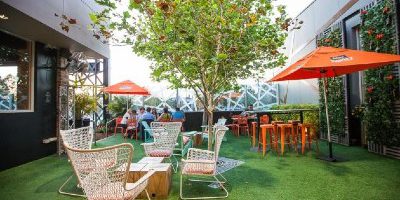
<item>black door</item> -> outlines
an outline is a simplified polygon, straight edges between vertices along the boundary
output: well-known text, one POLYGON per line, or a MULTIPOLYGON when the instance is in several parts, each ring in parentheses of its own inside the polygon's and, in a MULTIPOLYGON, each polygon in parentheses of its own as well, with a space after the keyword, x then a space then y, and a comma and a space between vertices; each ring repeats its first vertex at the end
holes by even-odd
MULTIPOLYGON (((361 88, 362 72, 356 72, 345 76, 346 80, 347 104, 347 108, 348 112, 347 113, 349 129, 349 139, 350 145, 361 145, 362 143, 361 124, 361 120, 351 115, 351 111, 358 105, 362 104, 362 90, 361 88)), ((359 29, 360 19, 358 14, 344 20, 345 47, 349 49, 360 49, 359 29)))

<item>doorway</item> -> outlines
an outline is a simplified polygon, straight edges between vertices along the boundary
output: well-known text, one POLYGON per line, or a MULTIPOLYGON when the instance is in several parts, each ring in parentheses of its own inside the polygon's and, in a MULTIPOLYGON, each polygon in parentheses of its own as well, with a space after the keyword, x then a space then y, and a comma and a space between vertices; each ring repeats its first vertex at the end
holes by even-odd
MULTIPOLYGON (((345 82, 345 89, 347 96, 346 102, 347 112, 348 125, 349 137, 349 145, 356 145, 360 146, 364 143, 362 131, 361 119, 355 117, 351 114, 355 107, 361 105, 363 101, 363 72, 357 72, 350 74, 346 75, 345 82)), ((353 14, 344 20, 344 26, 345 48, 359 50, 361 49, 360 32, 359 34, 360 16, 357 14, 353 14)))

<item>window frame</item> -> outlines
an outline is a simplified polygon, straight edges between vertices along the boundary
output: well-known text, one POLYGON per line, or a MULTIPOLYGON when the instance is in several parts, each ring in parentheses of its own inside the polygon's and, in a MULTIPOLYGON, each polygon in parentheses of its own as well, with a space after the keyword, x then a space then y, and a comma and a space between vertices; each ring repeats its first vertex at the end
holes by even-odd
POLYGON ((30 80, 29 93, 29 108, 31 109, 17 110, 0 110, 0 114, 7 113, 31 113, 35 112, 35 77, 36 79, 35 72, 35 42, 31 40, 22 37, 2 29, 0 29, 0 31, 7 34, 25 41, 31 45, 29 45, 30 47, 31 57, 29 74, 30 80))

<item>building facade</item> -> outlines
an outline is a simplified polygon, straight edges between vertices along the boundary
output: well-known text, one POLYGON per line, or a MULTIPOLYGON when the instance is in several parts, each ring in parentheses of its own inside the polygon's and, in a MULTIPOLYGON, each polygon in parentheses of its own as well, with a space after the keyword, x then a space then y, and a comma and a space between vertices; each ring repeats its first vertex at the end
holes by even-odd
MULTIPOLYGON (((1 0, 0 5, 0 153, 0 170, 12 167, 53 154, 57 151, 57 144, 56 140, 60 126, 60 100, 60 87, 69 85, 69 77, 71 73, 68 69, 75 55, 79 55, 86 60, 91 60, 95 63, 101 63, 101 67, 105 72, 99 81, 102 85, 107 85, 107 77, 109 50, 107 45, 93 37, 93 33, 87 28, 90 23, 89 13, 99 9, 98 5, 92 0, 45 0, 41 1, 29 0, 1 0)), ((88 63, 89 72, 85 72, 88 77, 92 64, 88 63)))
MULTIPOLYGON (((301 29, 292 29, 289 34, 286 44, 285 52, 288 56, 291 64, 306 55, 319 46, 326 45, 353 49, 368 50, 391 53, 399 53, 399 9, 400 5, 398 0, 334 0, 330 1, 322 0, 316 0, 303 11, 294 19, 294 26, 299 25, 295 23, 301 22, 301 29), (384 30, 389 32, 393 29, 391 38, 384 38, 383 43, 388 40, 390 48, 395 49, 394 51, 382 51, 382 49, 370 49, 370 47, 377 44, 381 38, 389 36, 372 32, 378 31, 379 27, 370 28, 371 30, 365 30, 369 22, 364 15, 371 11, 382 17, 383 22, 378 20, 376 26, 382 25, 384 30), (366 34, 372 38, 370 44, 366 44, 367 39, 366 34), (336 34, 336 44, 333 45, 332 36, 336 34), (378 6, 380 10, 376 10, 378 6)), ((365 71, 351 74, 339 77, 340 92, 343 97, 343 121, 338 121, 344 125, 339 134, 332 135, 334 142, 346 145, 360 145, 365 146, 370 143, 367 135, 368 129, 368 120, 362 120, 357 114, 357 109, 365 107, 371 107, 371 100, 366 93, 373 92, 366 87, 371 87, 366 83, 368 79, 365 71)), ((293 91, 299 91, 295 88, 312 86, 307 88, 314 91, 313 96, 319 99, 318 84, 318 80, 307 80, 305 81, 294 81, 289 83, 289 87, 285 85, 280 86, 289 88, 289 98, 301 95, 296 93, 290 94, 293 91)), ((391 121, 400 123, 400 103, 398 100, 393 102, 391 109, 391 121)), ((395 66, 390 74, 398 79, 399 75, 399 67, 395 66)), ((322 130, 322 137, 326 139, 326 133, 322 130)), ((399 91, 393 91, 394 94, 399 91)), ((381 120, 379 117, 375 120, 381 120)))

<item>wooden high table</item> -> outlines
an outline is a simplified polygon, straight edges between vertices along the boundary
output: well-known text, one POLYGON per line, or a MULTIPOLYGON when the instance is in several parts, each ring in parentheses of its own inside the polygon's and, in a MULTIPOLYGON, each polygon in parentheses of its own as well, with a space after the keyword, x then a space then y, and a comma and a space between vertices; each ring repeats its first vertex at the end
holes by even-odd
MULTIPOLYGON (((275 110, 257 111, 247 111, 247 112, 252 114, 256 114, 257 127, 257 131, 256 138, 258 140, 260 132, 260 117, 263 115, 268 115, 271 121, 272 119, 272 115, 275 114, 298 114, 300 118, 300 123, 303 123, 304 116, 304 112, 317 112, 320 110, 316 109, 291 109, 289 110, 275 110)), ((250 150, 253 151, 258 151, 258 147, 256 148, 252 148, 251 146, 250 150)), ((259 142, 260 141, 256 142, 259 143, 259 142)))

